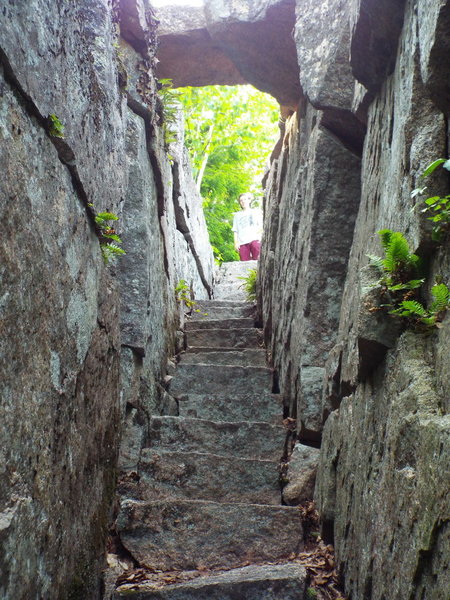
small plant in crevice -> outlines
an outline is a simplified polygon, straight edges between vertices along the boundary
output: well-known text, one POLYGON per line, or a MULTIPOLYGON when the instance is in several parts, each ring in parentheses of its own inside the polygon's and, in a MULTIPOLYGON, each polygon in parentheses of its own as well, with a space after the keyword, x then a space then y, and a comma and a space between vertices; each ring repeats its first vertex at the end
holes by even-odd
POLYGON ((384 229, 377 232, 380 237, 381 244, 385 254, 384 258, 372 255, 368 255, 370 265, 376 269, 380 274, 380 278, 375 285, 382 285, 384 299, 387 303, 385 306, 393 305, 414 295, 413 291, 419 288, 424 282, 424 278, 419 277, 422 266, 419 256, 411 252, 409 246, 408 242, 401 232, 394 232, 388 229, 384 229))
POLYGON ((381 286, 381 304, 378 310, 384 310, 394 317, 404 317, 412 327, 418 329, 439 327, 447 309, 450 309, 450 292, 448 287, 440 281, 431 288, 432 301, 427 308, 420 301, 419 295, 420 289, 425 281, 425 277, 421 277, 423 268, 421 258, 410 251, 409 245, 402 233, 385 229, 378 232, 385 254, 384 258, 372 255, 368 255, 371 266, 378 270, 381 278, 371 287, 381 286))
POLYGON ((190 287, 184 279, 180 279, 175 288, 175 293, 176 299, 179 304, 183 303, 188 309, 192 310, 196 303, 192 296, 192 292, 190 287))
POLYGON ((414 324, 422 324, 428 327, 439 327, 445 313, 450 307, 450 290, 444 283, 440 283, 433 286, 431 290, 431 294, 433 299, 430 305, 426 308, 423 304, 416 300, 404 300, 400 303, 399 307, 390 311, 390 314, 396 315, 407 318, 414 324))
POLYGON ((256 268, 251 268, 253 269, 249 269, 248 274, 237 278, 245 282, 239 287, 243 287, 246 293, 247 299, 250 302, 255 302, 257 298, 256 290, 256 286, 257 278, 258 273, 256 268))
POLYGON ((54 114, 50 114, 47 118, 48 126, 48 131, 51 136, 56 137, 63 139, 64 137, 64 126, 58 117, 54 114))
POLYGON ((177 141, 176 133, 173 129, 173 127, 177 122, 177 118, 180 108, 179 93, 173 89, 173 84, 171 79, 158 79, 158 93, 162 106, 162 125, 165 145, 169 147, 169 144, 177 141))
POLYGON ((125 251, 118 245, 122 243, 121 238, 117 235, 116 231, 110 222, 118 220, 118 216, 114 213, 108 212, 100 212, 95 215, 95 221, 100 230, 101 235, 100 244, 102 255, 105 263, 109 263, 119 256, 125 254, 125 251))
MULTIPOLYGON (((425 206, 421 203, 422 208, 420 212, 428 214, 427 219, 433 223, 432 234, 432 240, 438 243, 442 243, 447 235, 450 231, 450 194, 443 197, 439 196, 434 196, 426 198, 423 202, 425 206)), ((432 162, 425 170, 421 177, 424 178, 430 175, 440 166, 449 171, 450 171, 450 160, 441 158, 432 162)), ((425 194, 427 186, 420 188, 416 188, 411 194, 412 198, 425 194)))

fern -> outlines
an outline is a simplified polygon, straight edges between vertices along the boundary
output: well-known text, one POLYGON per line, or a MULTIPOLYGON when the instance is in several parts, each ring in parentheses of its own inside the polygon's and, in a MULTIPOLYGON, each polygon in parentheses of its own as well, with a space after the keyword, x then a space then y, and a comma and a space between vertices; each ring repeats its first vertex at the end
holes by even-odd
POLYGON ((108 212, 101 212, 96 214, 95 219, 96 223, 100 225, 100 226, 104 224, 108 221, 113 220, 115 221, 118 220, 118 216, 114 213, 108 212))
POLYGON ((255 302, 257 297, 256 289, 257 275, 258 274, 257 269, 249 269, 247 276, 237 277, 245 282, 239 287, 243 287, 246 293, 247 299, 250 302, 255 302))
POLYGON ((378 256, 374 255, 368 255, 370 254, 366 255, 369 259, 369 264, 373 267, 377 269, 380 273, 383 272, 384 268, 384 259, 378 256))
POLYGON ((384 259, 373 255, 368 255, 369 263, 379 271, 381 275, 380 279, 375 285, 381 286, 379 307, 392 315, 408 319, 413 326, 430 328, 435 326, 439 327, 443 314, 450 306, 450 290, 446 285, 440 282, 433 286, 431 292, 433 300, 427 308, 417 300, 417 291, 423 284, 425 280, 411 277, 420 271, 421 263, 420 257, 410 251, 408 242, 402 233, 384 229, 378 232, 385 255, 384 259))
POLYGON ((388 247, 393 233, 391 230, 387 229, 377 231, 378 235, 380 235, 380 239, 382 246, 386 253, 388 247))
POLYGON ((426 317, 428 313, 424 307, 420 302, 413 300, 407 300, 401 302, 401 307, 403 310, 411 315, 416 315, 422 317, 426 317))
POLYGON ((102 255, 105 263, 109 263, 120 255, 126 254, 124 250, 115 244, 109 243, 103 244, 102 242, 101 248, 102 255))
MULTIPOLYGON (((386 243, 385 250, 385 258, 383 262, 385 270, 391 273, 395 273, 400 268, 409 268, 418 261, 418 257, 415 255, 410 253, 409 245, 407 241, 400 232, 391 232, 389 239, 386 243)), ((382 243, 384 246, 383 237, 382 237, 382 243)))
POLYGON ((114 213, 105 211, 95 214, 95 221, 99 228, 101 233, 100 245, 103 259, 105 263, 115 260, 117 257, 126 253, 123 249, 117 245, 123 243, 119 236, 109 223, 111 221, 118 221, 118 216, 114 213), (113 240, 111 241, 105 241, 107 240, 113 240))
POLYGON ((424 282, 426 280, 422 279, 418 279, 414 280, 409 280, 408 282, 399 284, 391 285, 388 286, 389 291, 395 292, 396 291, 411 290, 419 288, 424 282))
POLYGON ((54 114, 50 114, 47 118, 49 134, 54 137, 64 138, 64 126, 58 117, 54 114))
POLYGON ((196 304, 195 300, 193 300, 191 290, 187 283, 184 279, 180 279, 178 283, 175 288, 175 293, 176 299, 179 304, 184 303, 188 309, 192 309, 196 304))
POLYGON ((450 307, 450 290, 445 284, 441 283, 436 285, 432 287, 431 292, 434 299, 430 306, 430 312, 434 314, 440 313, 450 307))

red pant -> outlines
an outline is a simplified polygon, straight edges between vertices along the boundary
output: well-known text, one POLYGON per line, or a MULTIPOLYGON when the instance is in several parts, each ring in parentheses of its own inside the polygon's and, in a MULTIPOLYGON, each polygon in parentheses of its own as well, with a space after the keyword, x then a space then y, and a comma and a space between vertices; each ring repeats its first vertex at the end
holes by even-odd
POLYGON ((260 240, 255 240, 246 244, 240 245, 239 249, 240 261, 256 260, 259 258, 260 250, 260 240))

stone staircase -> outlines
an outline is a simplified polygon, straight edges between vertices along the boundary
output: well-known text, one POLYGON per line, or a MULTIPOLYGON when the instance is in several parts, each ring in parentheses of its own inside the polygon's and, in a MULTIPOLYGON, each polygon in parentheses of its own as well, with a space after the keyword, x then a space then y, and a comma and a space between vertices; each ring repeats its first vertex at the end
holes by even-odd
MULTIPOLYGON (((305 570, 296 563, 289 563, 287 559, 303 547, 302 523, 298 509, 281 505, 281 495, 278 480, 278 464, 282 454, 286 432, 282 424, 282 407, 278 396, 272 393, 272 371, 266 367, 260 332, 254 326, 252 305, 241 301, 202 301, 191 321, 186 324, 187 351, 182 354, 168 391, 179 404, 179 416, 155 416, 151 421, 147 447, 141 453, 138 481, 129 481, 126 498, 121 505, 117 525, 123 545, 140 564, 165 572, 184 571, 190 580, 157 587, 146 584, 120 586, 114 593, 113 599, 148 600, 188 600, 192 599, 243 600, 300 600, 304 598, 305 570)), ((225 282, 227 297, 232 297, 232 286, 225 282)))

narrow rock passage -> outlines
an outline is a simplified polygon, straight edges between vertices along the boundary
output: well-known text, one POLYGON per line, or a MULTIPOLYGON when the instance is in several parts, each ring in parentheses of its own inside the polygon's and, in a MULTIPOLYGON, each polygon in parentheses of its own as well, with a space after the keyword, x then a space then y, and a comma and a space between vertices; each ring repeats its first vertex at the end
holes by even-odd
POLYGON ((231 600, 299 600, 304 598, 305 571, 300 565, 283 561, 303 548, 301 516, 298 509, 281 505, 277 466, 282 453, 286 432, 282 424, 281 400, 272 392, 272 371, 265 366, 265 352, 261 345, 261 334, 254 326, 252 304, 232 299, 241 295, 240 281, 231 267, 216 290, 219 299, 200 302, 192 319, 186 326, 187 351, 182 355, 169 388, 179 405, 179 416, 158 416, 151 419, 148 445, 141 453, 139 480, 132 484, 131 494, 122 504, 118 520, 118 530, 123 544, 140 564, 167 572, 182 571, 175 579, 180 582, 167 585, 129 584, 121 586, 115 591, 114 599, 149 600, 153 599, 176 600, 204 599, 231 600), (228 300, 220 299, 222 293, 228 300))

